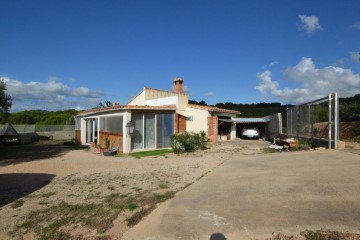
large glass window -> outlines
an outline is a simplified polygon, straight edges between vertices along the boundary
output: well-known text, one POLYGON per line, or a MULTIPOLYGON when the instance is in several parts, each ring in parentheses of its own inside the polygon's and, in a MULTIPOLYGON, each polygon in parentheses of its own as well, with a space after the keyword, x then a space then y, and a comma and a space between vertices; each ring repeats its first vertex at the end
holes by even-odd
POLYGON ((123 116, 116 115, 118 116, 108 116, 100 117, 100 131, 112 132, 119 133, 123 133, 123 116))
POLYGON ((134 131, 131 137, 132 146, 130 147, 134 150, 144 149, 165 148, 171 146, 171 137, 174 132, 174 114, 164 114, 142 113, 138 113, 136 114, 132 114, 132 120, 135 126, 134 131))
POLYGON ((144 114, 144 118, 145 122, 144 127, 145 127, 144 131, 145 137, 144 148, 146 149, 151 148, 155 148, 155 114, 144 114))
POLYGON ((135 126, 134 131, 131 137, 132 145, 132 149, 143 149, 143 114, 133 114, 132 116, 132 120, 135 126))
POLYGON ((157 117, 157 148, 161 148, 170 147, 171 145, 171 137, 174 132, 174 115, 172 114, 158 114, 157 117))

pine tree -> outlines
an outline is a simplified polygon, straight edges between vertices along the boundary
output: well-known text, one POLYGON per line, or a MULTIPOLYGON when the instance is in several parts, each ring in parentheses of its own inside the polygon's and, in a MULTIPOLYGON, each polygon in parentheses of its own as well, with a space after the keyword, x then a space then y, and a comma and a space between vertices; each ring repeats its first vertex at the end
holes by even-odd
POLYGON ((9 113, 10 109, 12 105, 12 101, 11 96, 5 91, 7 90, 5 81, 4 80, 0 78, 0 113, 9 113))

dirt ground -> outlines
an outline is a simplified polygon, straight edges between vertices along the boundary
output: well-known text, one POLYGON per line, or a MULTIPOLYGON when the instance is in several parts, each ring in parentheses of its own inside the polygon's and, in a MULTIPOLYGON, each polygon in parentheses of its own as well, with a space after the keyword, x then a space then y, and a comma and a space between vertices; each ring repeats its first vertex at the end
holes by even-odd
POLYGON ((174 194, 193 183, 228 159, 234 154, 254 154, 263 152, 270 143, 261 141, 239 141, 233 142, 225 142, 213 145, 210 149, 189 154, 156 156, 139 158, 128 156, 105 157, 83 149, 75 150, 59 145, 46 145, 42 144, 11 148, 0 147, 0 220, 0 239, 121 239, 123 233, 162 202, 174 196, 174 194))

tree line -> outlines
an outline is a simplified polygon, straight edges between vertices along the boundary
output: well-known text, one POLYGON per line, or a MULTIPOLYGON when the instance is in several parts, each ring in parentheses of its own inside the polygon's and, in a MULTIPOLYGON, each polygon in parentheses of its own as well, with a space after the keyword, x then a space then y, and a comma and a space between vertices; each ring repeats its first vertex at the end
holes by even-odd
POLYGON ((74 116, 78 114, 78 111, 73 109, 69 109, 71 110, 55 111, 33 110, 6 114, 2 114, 0 123, 3 124, 7 123, 16 124, 28 124, 33 125, 31 124, 40 125, 74 125, 75 123, 74 116))
MULTIPOLYGON (((275 102, 273 103, 268 103, 244 104, 238 103, 226 102, 224 103, 218 103, 214 105, 215 107, 228 109, 240 111, 242 113, 237 117, 263 117, 277 113, 282 113, 283 119, 283 123, 286 123, 286 119, 287 109, 294 106, 289 104, 281 105, 283 104, 275 102)), ((360 94, 353 95, 355 96, 344 98, 339 98, 339 111, 340 121, 360 121, 360 94)), ((189 100, 189 103, 203 105, 208 106, 204 100, 199 101, 193 100, 189 100)), ((325 108, 319 108, 318 112, 319 111, 323 111, 325 121, 327 121, 327 106, 324 105, 325 108)))

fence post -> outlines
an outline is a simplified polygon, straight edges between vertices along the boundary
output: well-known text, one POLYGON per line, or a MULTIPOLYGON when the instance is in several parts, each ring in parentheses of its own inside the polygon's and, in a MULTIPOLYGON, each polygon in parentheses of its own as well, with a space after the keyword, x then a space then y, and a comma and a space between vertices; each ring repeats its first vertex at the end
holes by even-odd
POLYGON ((332 122, 331 120, 332 116, 331 111, 332 113, 331 102, 331 92, 328 96, 328 116, 329 114, 328 119, 328 147, 330 150, 332 145, 331 142, 331 134, 332 134, 331 130, 332 126, 331 122, 332 122))
POLYGON ((311 130, 310 128, 311 134, 311 139, 314 140, 314 108, 312 103, 309 105, 310 109, 310 120, 311 130))
POLYGON ((300 126, 300 113, 299 108, 300 107, 296 106, 296 132, 297 140, 299 140, 300 126))
POLYGON ((333 93, 334 95, 334 127, 334 146, 335 150, 337 148, 337 144, 339 137, 339 119, 338 102, 338 98, 337 93, 333 93))

